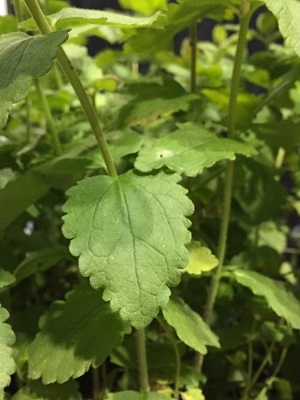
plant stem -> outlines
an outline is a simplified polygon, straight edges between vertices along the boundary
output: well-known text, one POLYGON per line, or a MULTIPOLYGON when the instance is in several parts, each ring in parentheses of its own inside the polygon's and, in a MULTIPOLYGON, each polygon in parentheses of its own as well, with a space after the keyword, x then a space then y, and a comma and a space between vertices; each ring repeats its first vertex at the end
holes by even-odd
POLYGON ((21 8, 19 0, 13 0, 13 6, 16 19, 16 20, 18 24, 22 21, 22 15, 21 8))
POLYGON ((41 102, 44 113, 45 114, 46 122, 47 129, 49 130, 51 137, 54 151, 56 156, 58 156, 62 154, 62 150, 60 141, 57 132, 55 128, 54 122, 50 107, 42 87, 40 82, 38 78, 34 78, 34 82, 38 96, 41 102))
POLYGON ((26 103, 26 142, 28 143, 30 141, 31 135, 31 128, 30 111, 31 111, 30 108, 31 105, 28 96, 27 96, 25 101, 26 103))
POLYGON ((136 335, 137 355, 139 378, 140 391, 146 393, 150 390, 148 374, 147 360, 146 351, 146 346, 145 329, 138 329, 140 330, 136 330, 136 335))
MULTIPOLYGON (((231 203, 234 169, 234 161, 227 161, 226 166, 224 194, 223 209, 220 231, 218 250, 218 255, 219 264, 214 273, 212 279, 208 294, 208 297, 203 318, 205 322, 209 323, 211 318, 217 295, 221 278, 226 252, 228 231, 231 207, 231 203)), ((234 63, 230 92, 228 116, 228 137, 232 139, 235 135, 236 129, 237 103, 237 98, 239 90, 240 77, 243 55, 247 40, 247 35, 250 19, 256 7, 251 8, 247 0, 243 0, 241 10, 239 35, 234 63)), ((203 354, 197 353, 195 360, 195 368, 201 373, 204 358, 203 354)))
POLYGON ((99 372, 99 368, 92 368, 93 384, 93 399, 96 400, 100 400, 100 389, 99 372))
POLYGON ((178 400, 179 394, 179 385, 181 366, 181 360, 179 351, 177 343, 172 331, 169 326, 162 317, 158 316, 157 319, 158 321, 165 331, 167 336, 171 343, 174 350, 176 363, 176 367, 174 383, 174 399, 178 400))
MULTIPOLYGON (((103 132, 98 119, 95 108, 93 107, 83 86, 75 70, 63 49, 59 46, 57 58, 64 72, 72 85, 75 92, 88 119, 99 146, 101 152, 103 156, 106 165, 107 171, 110 176, 117 177, 117 173, 103 132)), ((24 0, 41 33, 45 35, 51 33, 52 29, 38 3, 37 0, 24 0)))
POLYGON ((190 89, 192 93, 196 93, 196 65, 197 45, 197 24, 195 23, 190 26, 190 49, 191 53, 190 62, 190 89))

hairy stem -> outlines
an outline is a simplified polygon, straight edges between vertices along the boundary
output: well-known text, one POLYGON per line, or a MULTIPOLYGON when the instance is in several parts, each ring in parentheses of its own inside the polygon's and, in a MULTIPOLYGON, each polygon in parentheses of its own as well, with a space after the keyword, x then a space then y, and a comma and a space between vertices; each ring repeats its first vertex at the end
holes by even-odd
POLYGON ((18 0, 13 0, 13 6, 16 19, 17 23, 19 24, 22 20, 22 14, 21 10, 20 1, 18 0))
MULTIPOLYGON (((203 318, 205 322, 209 323, 211 318, 217 295, 222 274, 226 252, 228 231, 230 216, 234 169, 234 161, 227 161, 226 166, 224 194, 223 207, 223 212, 221 218, 221 223, 218 250, 218 255, 219 264, 214 273, 212 279, 208 294, 208 297, 203 318)), ((228 115, 228 137, 232 139, 235 135, 236 129, 237 103, 237 98, 239 90, 240 76, 244 51, 247 40, 247 35, 250 19, 256 7, 251 8, 247 0, 243 0, 242 3, 240 19, 240 27, 238 41, 234 63, 233 74, 231 84, 228 115)), ((201 372, 204 358, 202 354, 197 353, 195 360, 195 368, 201 372)))
MULTIPOLYGON (((57 58, 64 72, 72 85, 90 124, 97 141, 105 162, 108 174, 111 176, 117 177, 117 173, 103 132, 98 119, 95 108, 93 107, 83 86, 77 74, 63 49, 60 46, 57 58)), ((52 29, 38 3, 37 0, 25 0, 26 5, 42 34, 48 34, 52 32, 52 29)))
POLYGON ((146 344, 145 329, 138 329, 140 330, 136 330, 136 335, 137 357, 138 365, 139 379, 140 391, 145 393, 150 391, 148 372, 147 359, 146 350, 146 344))
POLYGON ((47 130, 49 131, 51 138, 55 155, 58 156, 62 154, 62 150, 61 145, 55 126, 53 118, 49 104, 44 92, 44 91, 38 78, 34 78, 34 82, 38 96, 41 102, 45 117, 46 121, 47 130))

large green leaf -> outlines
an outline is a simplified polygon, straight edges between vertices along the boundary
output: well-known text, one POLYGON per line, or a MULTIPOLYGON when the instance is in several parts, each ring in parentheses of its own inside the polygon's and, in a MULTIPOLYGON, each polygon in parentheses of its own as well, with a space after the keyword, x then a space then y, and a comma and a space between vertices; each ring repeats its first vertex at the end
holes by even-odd
POLYGON ((289 150, 292 150, 300 144, 300 123, 295 123, 289 120, 278 121, 271 122, 264 124, 253 124, 251 128, 257 135, 259 137, 265 140, 270 146, 278 148, 278 147, 282 147, 289 150))
POLYGON ((248 287, 256 295, 263 296, 266 300, 270 308, 279 316, 283 318, 295 329, 300 329, 300 304, 293 294, 286 289, 285 285, 281 282, 273 280, 256 272, 252 271, 238 269, 233 272, 237 281, 241 284, 248 287))
POLYGON ((223 0, 179 0, 174 4, 169 4, 166 14, 167 18, 164 31, 154 31, 150 29, 144 29, 126 43, 125 48, 127 52, 134 53, 147 53, 156 52, 165 49, 171 50, 173 46, 173 36, 178 32, 203 18, 207 16, 212 16, 222 14, 226 8, 232 6, 233 1, 223 0))
POLYGON ((6 124, 8 113, 12 103, 20 101, 25 97, 30 85, 31 78, 36 77, 40 77, 44 75, 51 69, 54 59, 56 58, 58 46, 65 42, 68 38, 68 34, 66 30, 62 30, 43 36, 35 37, 29 36, 23 33, 13 33, 0 36, 0 56, 1 60, 0 67, 0 129, 6 124))
POLYGON ((5 210, 5 212, 1 212, 0 227, 0 231, 4 229, 32 204, 42 197, 49 191, 50 187, 41 180, 39 179, 37 175, 29 171, 25 174, 10 182, 4 188, 0 190, 0 210, 5 210))
POLYGON ((156 11, 160 9, 165 9, 167 5, 168 1, 166 0, 137 0, 139 1, 133 0, 119 0, 120 5, 124 8, 126 9, 130 9, 143 14, 151 14, 156 11))
POLYGON ((269 9, 276 17, 278 21, 279 28, 288 45, 294 49, 298 56, 300 56, 300 26, 299 22, 300 8, 300 3, 296 0, 262 0, 269 9))
POLYGON ((79 267, 82 274, 91 278, 91 285, 96 288, 104 287, 103 299, 111 301, 112 310, 120 312, 123 319, 130 321, 132 325, 138 328, 146 326, 158 312, 159 308, 167 304, 170 293, 168 286, 178 284, 180 277, 180 269, 185 267, 188 261, 188 253, 185 245, 190 241, 190 235, 187 229, 191 222, 185 217, 193 212, 193 205, 185 194, 186 190, 177 184, 180 178, 178 175, 139 176, 129 172, 117 178, 106 176, 92 177, 79 182, 78 186, 70 189, 67 194, 70 198, 62 208, 68 214, 64 217, 63 234, 71 240, 70 250, 72 254, 79 257, 79 267))
POLYGON ((255 154, 255 150, 247 144, 230 139, 220 137, 200 126, 190 123, 179 125, 179 129, 163 138, 154 140, 152 146, 144 148, 140 151, 135 163, 135 167, 141 171, 146 172, 166 166, 171 170, 193 177, 202 172, 204 168, 209 168, 218 161, 225 159, 235 159, 235 154, 241 154, 248 156, 255 154))
POLYGON ((13 396, 12 400, 81 400, 82 398, 80 394, 77 390, 78 386, 77 382, 71 381, 61 385, 57 384, 44 385, 40 382, 32 382, 32 381, 23 387, 13 396))
POLYGON ((104 303, 101 297, 101 292, 93 290, 88 283, 84 282, 66 295, 66 301, 60 301, 54 302, 40 320, 41 331, 29 347, 29 375, 33 380, 42 377, 43 383, 47 384, 55 382, 63 383, 72 377, 75 378, 84 374, 91 366, 98 367, 105 359, 114 347, 121 344, 125 332, 129 332, 129 327, 122 321, 118 315, 112 312, 108 304, 104 303))
MULTIPOLYGON (((63 9, 56 13, 47 16, 53 26, 57 29, 67 28, 89 24, 109 25, 117 27, 128 28, 134 28, 145 27, 160 28, 164 25, 165 17, 161 12, 158 12, 153 15, 148 17, 144 16, 134 16, 108 11, 77 8, 68 7, 63 9)), ((20 25, 27 29, 34 28, 34 23, 31 18, 20 25)))
POLYGON ((162 394, 155 392, 150 392, 145 395, 144 393, 133 391, 122 391, 124 392, 113 393, 109 393, 107 399, 108 400, 170 400, 171 398, 163 394, 162 394))
POLYGON ((2 400, 4 395, 3 389, 10 384, 10 377, 15 371, 15 364, 14 360, 12 356, 12 350, 11 346, 15 343, 15 336, 10 326, 4 322, 8 319, 9 315, 6 309, 4 309, 0 304, 0 361, 1 359, 0 366, 0 399, 2 400))
POLYGON ((211 346, 220 347, 218 338, 211 330, 209 326, 203 321, 199 314, 195 312, 180 298, 172 296, 169 302, 163 312, 164 317, 168 323, 170 325, 174 328, 179 338, 187 345, 202 354, 207 354, 207 345, 211 346))
POLYGON ((60 301, 54 302, 40 320, 41 331, 29 347, 29 375, 33 380, 42 377, 43 383, 47 384, 55 382, 63 383, 72 377, 76 378, 84 374, 91 366, 98 367, 110 353, 113 348, 121 344, 124 334, 129 332, 129 326, 122 321, 117 313, 113 313, 109 305, 102 300, 102 292, 92 289, 88 282, 84 282, 66 295, 66 301, 60 301))

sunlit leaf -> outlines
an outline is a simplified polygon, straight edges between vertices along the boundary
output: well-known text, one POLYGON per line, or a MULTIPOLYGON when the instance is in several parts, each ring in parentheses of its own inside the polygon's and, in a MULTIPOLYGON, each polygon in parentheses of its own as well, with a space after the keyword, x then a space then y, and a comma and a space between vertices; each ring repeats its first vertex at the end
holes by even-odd
POLYGON ((182 392, 181 395, 182 399, 185 400, 205 400, 205 398, 201 389, 200 389, 195 388, 191 389, 186 392, 182 392))
POLYGON ((13 396, 12 400, 81 400, 82 398, 79 392, 77 392, 78 386, 77 382, 73 381, 68 382, 60 385, 55 383, 54 384, 44 385, 40 382, 33 382, 31 381, 23 387, 13 396))
POLYGON ((203 321, 199 314, 195 312, 180 298, 172 296, 169 302, 162 312, 166 320, 175 330, 179 338, 187 345, 193 349, 203 354, 207 354, 207 346, 220 347, 218 338, 211 330, 209 326, 203 321))
POLYGON ((118 314, 112 312, 108 304, 102 300, 102 292, 92 289, 88 283, 84 282, 66 295, 66 301, 58 301, 53 303, 50 308, 42 317, 40 321, 41 331, 29 347, 29 375, 32 380, 42 377, 43 383, 47 384, 55 382, 63 383, 72 377, 76 378, 84 374, 91 366, 98 367, 110 353, 114 347, 119 346, 122 341, 125 332, 129 333, 129 327, 120 318, 118 314))
POLYGON ((300 56, 300 27, 299 23, 300 7, 300 3, 296 0, 262 0, 262 1, 276 17, 278 21, 279 28, 288 45, 294 49, 298 56, 300 56))
POLYGON ((68 214, 64 217, 63 234, 71 240, 70 249, 72 254, 79 257, 79 267, 82 274, 91 278, 91 285, 96 288, 104 287, 104 299, 111 302, 112 310, 120 312, 123 319, 130 321, 133 326, 140 328, 147 325, 157 313, 160 307, 166 306, 170 293, 168 286, 178 284, 180 276, 180 269, 185 267, 188 261, 188 254, 185 245, 191 240, 187 228, 190 224, 186 216, 192 213, 193 205, 185 195, 186 191, 176 183, 180 180, 178 175, 139 176, 129 172, 116 179, 108 176, 98 176, 82 180, 77 186, 70 189, 67 194, 70 198, 62 209, 68 214))
POLYGON ((200 275, 202 272, 209 271, 214 268, 218 265, 218 260, 211 252, 207 247, 201 245, 201 243, 197 241, 193 241, 189 247, 189 261, 188 265, 185 270, 187 273, 195 275, 200 275))
POLYGON ((0 305, 0 360, 1 358, 0 367, 0 400, 4 394, 3 389, 9 385, 11 380, 10 376, 15 372, 15 363, 12 354, 12 346, 15 341, 15 336, 10 326, 5 321, 9 318, 9 314, 5 308, 0 305))
POLYGON ((167 5, 168 1, 166 0, 137 0, 139 1, 133 0, 119 0, 120 5, 124 8, 126 9, 130 9, 143 14, 151 14, 156 11, 160 9, 165 9, 167 5))
POLYGON ((62 30, 43 36, 34 37, 21 33, 13 33, 0 36, 0 56, 1 60, 0 67, 0 128, 6 124, 9 110, 12 104, 21 100, 25 97, 30 86, 31 78, 36 77, 40 77, 44 75, 51 69, 54 59, 56 58, 58 46, 67 41, 68 35, 66 30, 62 30))
POLYGON ((189 123, 179 125, 179 129, 172 133, 160 139, 153 140, 153 145, 142 149, 139 154, 135 163, 135 167, 141 171, 146 172, 166 166, 172 170, 192 177, 202 173, 204 168, 208 168, 212 166, 217 162, 221 160, 228 159, 234 160, 237 154, 248 156, 255 154, 255 150, 247 144, 230 139, 222 138, 200 126, 189 123))
POLYGON ((291 292, 286 289, 285 285, 281 282, 273 280, 265 276, 253 271, 244 270, 238 269, 233 272, 238 282, 243 285, 248 287, 256 295, 263 296, 266 300, 270 308, 279 316, 283 318, 295 329, 300 329, 300 303, 291 292))

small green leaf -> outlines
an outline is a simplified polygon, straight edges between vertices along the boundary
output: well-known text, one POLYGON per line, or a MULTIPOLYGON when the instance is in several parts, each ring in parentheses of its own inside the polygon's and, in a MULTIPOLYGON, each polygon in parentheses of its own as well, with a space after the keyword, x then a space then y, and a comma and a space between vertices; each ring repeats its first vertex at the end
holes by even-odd
POLYGON ((11 284, 15 282, 16 279, 14 275, 13 275, 9 272, 1 268, 0 269, 0 288, 2 288, 11 284))
POLYGON ((265 276, 253 271, 241 270, 235 270, 233 272, 238 282, 247 287, 256 295, 263 296, 266 300, 270 308, 279 316, 283 318, 295 329, 300 329, 300 304, 293 294, 286 289, 285 285, 281 282, 273 280, 265 276))
POLYGON ((145 147, 140 151, 135 163, 135 167, 143 172, 147 172, 166 166, 173 171, 193 177, 202 172, 204 168, 209 168, 218 161, 225 159, 235 160, 235 154, 241 154, 247 156, 255 154, 255 150, 248 145, 231 139, 221 138, 201 126, 189 123, 179 125, 179 129, 163 138, 154 140, 152 147, 145 147))
POLYGON ((38 271, 44 271, 54 265, 59 261, 63 259, 69 259, 70 255, 66 247, 61 246, 57 245, 51 245, 46 248, 35 251, 28 255, 17 267, 14 272, 14 274, 18 282, 33 274, 38 271))
POLYGON ((295 0, 262 0, 268 8, 276 17, 278 21, 279 28, 288 45, 294 49, 298 56, 300 56, 300 27, 299 23, 300 7, 300 3, 295 0))
POLYGON ((186 392, 181 393, 181 396, 183 400, 205 400, 205 398, 201 389, 194 388, 192 389, 191 389, 186 392))
POLYGON ((199 275, 203 272, 209 271, 214 268, 219 264, 218 260, 211 252, 207 247, 202 246, 200 242, 196 241, 192 241, 191 246, 189 246, 189 261, 188 265, 185 270, 187 273, 195 275, 199 275))
MULTIPOLYGON (((145 394, 140 392, 130 391, 122 391, 124 392, 113 393, 109 393, 107 400, 145 400, 145 394)), ((148 392, 146 398, 148 400, 171 400, 171 398, 163 394, 162 394, 155 392, 148 392)))
POLYGON ((66 301, 60 301, 54 302, 40 320, 41 331, 29 347, 29 375, 32 380, 42 377, 43 383, 47 384, 55 382, 63 383, 71 378, 76 378, 84 374, 91 366, 98 367, 110 353, 113 348, 121 344, 124 334, 129 332, 129 327, 122 321, 118 315, 112 312, 108 304, 102 301, 102 292, 91 288, 88 282, 84 282, 66 295, 66 301))
POLYGON ((3 392, 4 388, 8 386, 11 380, 10 377, 15 371, 15 363, 12 354, 12 350, 11 346, 15 343, 15 336, 10 326, 4 322, 8 319, 9 315, 6 309, 4 309, 0 304, 0 360, 1 358, 0 367, 0 398, 3 397, 3 392))
POLYGON ((126 9, 130 9, 143 14, 151 14, 160 9, 165 9, 167 5, 167 0, 137 0, 139 1, 133 0, 119 0, 120 5, 124 8, 126 9))
POLYGON ((98 176, 82 180, 77 186, 70 189, 67 194, 70 198, 62 208, 68 214, 64 217, 63 234, 71 240, 70 250, 72 254, 79 257, 79 267, 82 274, 91 278, 91 285, 96 288, 104 287, 104 299, 111 302, 112 309, 120 312, 123 319, 130 321, 133 326, 140 328, 149 324, 160 308, 167 304, 170 293, 168 286, 178 284, 180 277, 180 269, 185 267, 188 261, 186 245, 191 238, 187 228, 191 224, 185 216, 192 213, 193 205, 185 195, 186 190, 177 184, 180 178, 178 175, 139 176, 129 172, 116 179, 108 176, 98 176))
POLYGON ((4 189, 0 190, 0 209, 6 212, 1 214, 0 225, 0 231, 4 229, 32 204, 38 200, 49 191, 50 187, 41 180, 33 172, 29 171, 24 175, 20 176, 6 185, 4 189))
POLYGON ((33 382, 31 381, 23 387, 13 396, 12 400, 82 400, 81 394, 77 392, 78 384, 74 381, 70 381, 64 384, 60 385, 55 383, 48 385, 44 385, 40 382, 33 382))
POLYGON ((196 313, 180 298, 172 296, 166 307, 162 310, 164 317, 168 323, 170 325, 174 328, 180 340, 193 349, 203 354, 207 354, 207 346, 220 347, 218 338, 211 330, 209 326, 203 321, 199 314, 196 313))
POLYGON ((66 30, 62 30, 43 36, 35 37, 29 36, 23 33, 13 33, 0 36, 0 56, 1 60, 0 67, 0 129, 6 124, 9 109, 13 103, 22 100, 26 95, 30 85, 31 78, 36 77, 40 77, 44 75, 51 69, 54 59, 56 58, 58 46, 65 42, 68 38, 68 34, 66 30))

